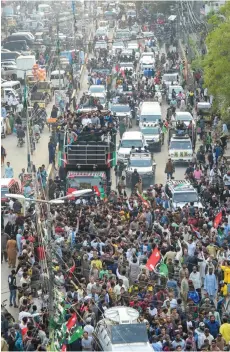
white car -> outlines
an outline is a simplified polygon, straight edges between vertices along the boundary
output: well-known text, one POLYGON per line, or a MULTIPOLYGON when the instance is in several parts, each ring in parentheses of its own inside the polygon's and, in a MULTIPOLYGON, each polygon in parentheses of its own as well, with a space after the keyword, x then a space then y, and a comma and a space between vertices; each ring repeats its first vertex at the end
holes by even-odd
POLYGON ((182 122, 188 127, 191 121, 192 121, 193 124, 195 124, 195 122, 192 115, 188 112, 182 112, 178 111, 177 113, 176 111, 175 118, 175 123, 180 122, 182 122))
POLYGON ((192 161, 193 157, 193 152, 192 143, 190 137, 187 135, 183 136, 173 135, 170 141, 169 150, 169 156, 174 163, 178 163, 182 162, 189 163, 192 161))
POLYGON ((115 56, 116 56, 118 51, 123 51, 125 49, 125 45, 124 45, 123 41, 117 41, 113 43, 111 51, 112 51, 112 55, 115 56))
POLYGON ((102 94, 106 95, 106 89, 104 85, 92 85, 89 87, 88 94, 92 96, 95 94, 101 93, 102 94))
POLYGON ((120 142, 117 154, 117 159, 127 165, 131 150, 133 146, 138 149, 139 148, 145 149, 143 148, 148 145, 141 131, 128 131, 124 133, 120 142))

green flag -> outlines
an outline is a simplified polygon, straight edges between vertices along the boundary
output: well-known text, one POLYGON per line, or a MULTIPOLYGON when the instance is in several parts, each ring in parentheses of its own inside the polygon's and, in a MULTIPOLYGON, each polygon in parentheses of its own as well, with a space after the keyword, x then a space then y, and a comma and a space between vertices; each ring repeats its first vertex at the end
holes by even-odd
POLYGON ((168 276, 168 268, 166 264, 162 263, 161 263, 159 267, 159 270, 160 274, 166 277, 168 276))
POLYGON ((73 329, 73 331, 72 335, 69 336, 68 341, 69 344, 73 343, 75 341, 83 335, 83 331, 84 332, 82 327, 80 326, 76 327, 78 328, 73 329))

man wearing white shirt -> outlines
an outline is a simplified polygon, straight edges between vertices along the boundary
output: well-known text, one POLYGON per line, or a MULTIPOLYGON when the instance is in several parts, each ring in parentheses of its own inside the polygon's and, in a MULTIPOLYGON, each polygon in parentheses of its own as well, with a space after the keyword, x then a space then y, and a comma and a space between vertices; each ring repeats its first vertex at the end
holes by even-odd
POLYGON ((226 187, 227 185, 229 189, 230 187, 230 171, 229 171, 224 175, 223 180, 226 187))
POLYGON ((126 292, 126 288, 124 284, 123 285, 123 280, 119 279, 119 280, 118 284, 114 287, 114 292, 117 296, 120 295, 121 288, 123 287, 126 292))
POLYGON ((86 205, 86 201, 87 200, 83 199, 83 197, 78 198, 80 199, 76 199, 78 200, 74 203, 77 205, 86 205))
POLYGON ((82 118, 82 124, 83 126, 87 126, 87 125, 92 123, 91 119, 87 116, 87 117, 82 118))
POLYGON ((194 256, 194 255, 196 248, 196 243, 190 239, 189 239, 187 243, 188 249, 188 255, 190 256, 194 256))
POLYGON ((195 290, 200 290, 201 288, 202 283, 201 282, 201 278, 200 274, 197 270, 197 268, 198 267, 194 266, 192 271, 189 277, 189 281, 190 279, 193 283, 195 290))
POLYGON ((90 295, 92 291, 92 287, 95 285, 95 281, 93 276, 92 278, 91 276, 90 281, 87 286, 87 295, 90 295))
POLYGON ((125 276, 126 274, 125 270, 122 270, 122 273, 120 274, 118 269, 117 267, 116 274, 118 278, 119 279, 123 281, 123 285, 125 286, 126 291, 128 291, 129 287, 129 281, 127 277, 125 276))
POLYGON ((21 311, 19 314, 19 321, 21 322, 24 317, 32 317, 31 312, 30 314, 27 310, 28 310, 28 308, 24 308, 26 309, 25 311, 21 311))

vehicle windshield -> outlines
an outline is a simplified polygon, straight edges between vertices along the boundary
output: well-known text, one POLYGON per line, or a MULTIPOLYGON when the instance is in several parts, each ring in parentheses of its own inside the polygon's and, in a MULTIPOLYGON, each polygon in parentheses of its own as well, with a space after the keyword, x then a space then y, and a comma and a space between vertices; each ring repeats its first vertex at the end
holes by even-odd
POLYGON ((132 351, 132 344, 141 343, 146 343, 148 342, 148 338, 147 333, 146 324, 122 324, 120 325, 112 325, 111 328, 111 341, 113 345, 122 344, 126 343, 125 344, 129 347, 130 351, 132 351))
POLYGON ((130 112, 130 108, 129 105, 112 105, 111 107, 111 111, 114 112, 120 113, 125 112, 129 113, 130 112))
POLYGON ((106 30, 102 29, 104 30, 98 30, 96 31, 96 35, 104 35, 102 36, 106 35, 106 30))
POLYGON ((101 104, 105 104, 106 101, 105 98, 99 97, 99 100, 101 104))
POLYGON ((6 198, 5 194, 9 193, 9 189, 5 188, 1 188, 1 198, 6 198))
POLYGON ((149 159, 134 159, 130 160, 129 166, 132 167, 151 167, 152 165, 151 160, 149 159))
POLYGON ((91 87, 90 86, 89 91, 91 94, 94 93, 104 93, 105 91, 104 85, 103 87, 97 86, 93 86, 95 87, 91 87))
POLYGON ((121 143, 121 147, 124 148, 132 148, 133 145, 136 148, 143 147, 143 145, 142 140, 122 140, 121 143))
POLYGON ((107 43, 103 42, 97 42, 95 45, 95 47, 106 48, 107 48, 107 43))
MULTIPOLYGON (((55 80, 54 79, 58 80, 59 79, 59 75, 57 74, 51 74, 51 78, 49 79, 53 80, 51 79, 55 80)), ((60 79, 64 79, 64 75, 60 74, 60 79)))
POLYGON ((188 115, 184 115, 186 116, 176 116, 176 120, 179 121, 191 121, 192 119, 192 117, 188 115))
POLYGON ((131 63, 122 63, 121 62, 120 67, 125 68, 129 68, 133 69, 133 64, 131 63))
POLYGON ((164 74, 162 78, 163 81, 171 81, 169 82, 177 81, 177 75, 164 74))
POLYGON ((82 189, 89 189, 93 186, 100 186, 101 179, 100 178, 90 177, 79 176, 75 178, 67 178, 67 188, 75 188, 79 190, 82 189))
POLYGON ((158 115, 141 115, 140 121, 143 122, 154 122, 162 120, 160 119, 162 118, 158 115))
POLYGON ((38 88, 41 89, 45 89, 50 88, 50 86, 48 82, 44 82, 40 81, 39 83, 38 81, 38 88))
POLYGON ((115 38, 117 38, 117 39, 130 37, 130 32, 119 32, 121 33, 116 33, 115 38))
POLYGON ((124 47, 124 46, 123 42, 114 42, 113 45, 113 47, 124 47))
POLYGON ((208 114, 209 113, 210 115, 210 108, 198 108, 198 114, 208 114))
POLYGON ((184 141, 180 140, 182 141, 171 141, 170 146, 169 150, 170 149, 174 150, 178 149, 183 150, 188 150, 192 149, 192 145, 190 141, 184 141))
POLYGON ((177 203, 184 202, 182 203, 198 202, 198 196, 196 192, 177 192, 173 194, 173 202, 177 203))
POLYGON ((157 128, 153 127, 150 127, 142 129, 142 132, 145 136, 146 134, 149 135, 158 135, 159 133, 159 128, 155 127, 157 128))
POLYGON ((169 87, 169 93, 172 93, 173 88, 176 93, 177 94, 181 92, 183 92, 183 88, 182 87, 178 87, 172 86, 174 87, 169 87))

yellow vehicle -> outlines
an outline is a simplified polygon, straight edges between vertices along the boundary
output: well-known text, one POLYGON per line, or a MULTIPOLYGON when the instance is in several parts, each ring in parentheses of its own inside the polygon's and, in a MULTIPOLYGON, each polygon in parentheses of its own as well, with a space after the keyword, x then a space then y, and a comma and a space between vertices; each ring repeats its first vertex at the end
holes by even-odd
POLYGON ((37 82, 37 81, 34 77, 33 75, 27 75, 26 78, 26 82, 29 87, 33 87, 37 82))
POLYGON ((32 93, 31 96, 30 100, 32 107, 36 103, 38 104, 40 108, 44 108, 48 105, 49 101, 49 99, 47 99, 47 97, 46 93, 40 92, 34 92, 36 93, 32 93))
POLYGON ((210 123, 212 119, 211 112, 211 104, 208 102, 198 102, 197 105, 197 115, 201 117, 202 115, 203 117, 205 121, 205 122, 209 122, 210 123))
POLYGON ((50 102, 52 98, 52 86, 50 81, 39 81, 37 84, 37 92, 40 92, 45 94, 46 97, 50 102))

